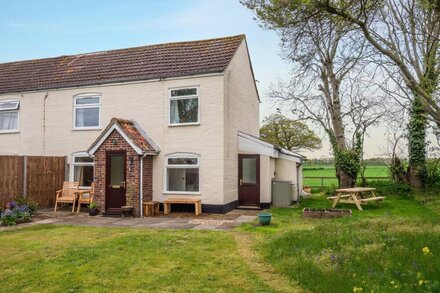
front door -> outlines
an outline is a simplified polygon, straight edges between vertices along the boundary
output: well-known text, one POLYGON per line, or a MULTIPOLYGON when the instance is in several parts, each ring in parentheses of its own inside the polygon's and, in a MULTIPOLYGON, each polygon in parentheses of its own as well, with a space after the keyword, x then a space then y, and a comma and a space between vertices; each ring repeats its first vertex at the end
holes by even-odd
POLYGON ((239 173, 238 171, 239 178, 238 185, 239 193, 239 205, 250 206, 259 206, 260 202, 260 159, 259 155, 248 155, 240 154, 238 158, 239 160, 239 173))
POLYGON ((106 210, 121 210, 121 207, 126 204, 126 155, 125 151, 121 152, 108 152, 106 158, 106 210))

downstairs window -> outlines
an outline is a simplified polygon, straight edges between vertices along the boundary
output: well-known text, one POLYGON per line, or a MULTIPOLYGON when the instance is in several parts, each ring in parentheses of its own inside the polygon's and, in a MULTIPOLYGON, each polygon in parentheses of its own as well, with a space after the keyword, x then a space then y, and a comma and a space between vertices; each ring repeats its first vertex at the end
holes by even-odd
POLYGON ((192 155, 179 155, 179 156, 166 157, 166 192, 188 193, 192 193, 199 192, 199 157, 192 155))
POLYGON ((94 160, 86 154, 82 154, 73 156, 73 161, 72 165, 73 169, 73 181, 79 182, 80 187, 85 188, 90 187, 93 181, 94 165, 94 160))

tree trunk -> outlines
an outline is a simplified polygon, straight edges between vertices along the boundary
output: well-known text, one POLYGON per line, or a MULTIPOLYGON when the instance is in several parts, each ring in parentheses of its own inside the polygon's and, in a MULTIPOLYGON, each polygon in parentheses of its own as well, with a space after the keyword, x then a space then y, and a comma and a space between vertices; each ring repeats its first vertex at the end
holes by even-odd
POLYGON ((339 186, 339 188, 349 188, 354 187, 355 183, 355 182, 354 178, 350 175, 346 173, 342 170, 337 170, 337 175, 339 186))
POLYGON ((407 180, 410 185, 417 187, 422 187, 423 183, 423 179, 426 169, 426 135, 427 121, 426 114, 421 103, 420 98, 415 97, 412 104, 410 121, 408 125, 409 142, 408 146, 409 150, 409 165, 407 175, 407 180))

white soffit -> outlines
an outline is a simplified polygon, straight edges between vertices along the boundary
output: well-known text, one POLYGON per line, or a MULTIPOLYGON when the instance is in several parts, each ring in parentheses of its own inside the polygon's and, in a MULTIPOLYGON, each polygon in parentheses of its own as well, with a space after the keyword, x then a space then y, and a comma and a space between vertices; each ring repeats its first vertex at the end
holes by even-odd
POLYGON ((282 149, 281 152, 275 149, 274 145, 263 141, 253 136, 240 131, 238 133, 238 147, 239 151, 259 154, 281 159, 287 160, 299 163, 301 164, 302 158, 287 150, 282 149))

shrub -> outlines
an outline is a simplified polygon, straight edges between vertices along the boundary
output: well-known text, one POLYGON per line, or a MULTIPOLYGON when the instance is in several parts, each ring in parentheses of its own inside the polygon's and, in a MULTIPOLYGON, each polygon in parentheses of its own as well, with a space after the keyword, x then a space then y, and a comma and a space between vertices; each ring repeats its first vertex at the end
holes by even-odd
POLYGON ((1 218, 1 224, 4 226, 13 226, 17 224, 16 219, 13 215, 6 215, 1 218))
POLYGON ((35 213, 37 206, 36 202, 29 201, 22 197, 17 197, 15 201, 12 201, 7 204, 6 208, 0 215, 0 224, 4 226, 12 226, 21 223, 26 223, 31 221, 31 216, 35 213))
POLYGON ((367 186, 376 188, 376 192, 380 195, 389 196, 389 195, 402 196, 408 196, 412 195, 412 190, 410 186, 404 183, 397 183, 390 181, 382 180, 379 180, 375 181, 369 181, 367 186))
POLYGON ((14 201, 20 206, 27 206, 28 210, 27 211, 32 215, 34 215, 37 210, 38 206, 38 203, 21 196, 17 196, 14 201))
POLYGON ((336 190, 337 188, 335 184, 330 185, 332 186, 328 186, 324 188, 324 191, 325 195, 330 196, 332 196, 336 194, 336 190))
POLYGON ((440 162, 437 160, 428 160, 426 164, 426 173, 424 185, 426 189, 431 189, 436 190, 440 189, 440 162))

